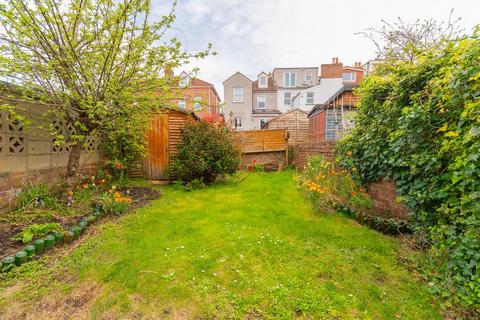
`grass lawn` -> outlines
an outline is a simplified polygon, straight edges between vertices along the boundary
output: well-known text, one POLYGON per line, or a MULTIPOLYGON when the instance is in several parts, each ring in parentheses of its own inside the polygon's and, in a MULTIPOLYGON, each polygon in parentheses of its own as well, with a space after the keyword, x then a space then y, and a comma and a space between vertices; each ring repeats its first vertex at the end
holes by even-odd
POLYGON ((34 318, 84 318, 105 319, 157 318, 188 319, 193 318, 286 319, 295 318, 320 319, 441 319, 436 305, 416 277, 396 262, 399 246, 397 241, 359 225, 354 221, 337 215, 315 214, 309 204, 295 187, 292 170, 280 173, 253 173, 240 183, 229 182, 190 192, 171 187, 163 188, 163 197, 136 212, 94 228, 94 234, 73 250, 17 268, 22 275, 15 285, 3 288, 0 297, 0 319, 22 315, 34 318), (41 266, 50 266, 51 272, 34 271, 41 266))

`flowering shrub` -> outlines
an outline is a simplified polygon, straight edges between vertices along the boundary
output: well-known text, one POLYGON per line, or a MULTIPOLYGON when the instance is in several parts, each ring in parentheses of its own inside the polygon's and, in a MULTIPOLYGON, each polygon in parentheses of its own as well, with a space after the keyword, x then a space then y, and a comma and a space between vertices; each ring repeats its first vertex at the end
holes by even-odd
POLYGON ((101 202, 103 209, 107 212, 117 214, 121 214, 125 212, 128 208, 132 202, 132 198, 128 196, 124 195, 117 191, 114 185, 109 191, 102 193, 101 202))
POLYGON ((367 193, 363 188, 359 187, 353 177, 345 170, 341 170, 335 167, 333 163, 326 161, 322 156, 316 155, 309 157, 305 171, 297 176, 298 185, 304 189, 307 196, 313 204, 314 208, 323 211, 330 211, 335 210, 341 206, 345 206, 351 210, 363 212, 371 209, 372 205, 367 193))

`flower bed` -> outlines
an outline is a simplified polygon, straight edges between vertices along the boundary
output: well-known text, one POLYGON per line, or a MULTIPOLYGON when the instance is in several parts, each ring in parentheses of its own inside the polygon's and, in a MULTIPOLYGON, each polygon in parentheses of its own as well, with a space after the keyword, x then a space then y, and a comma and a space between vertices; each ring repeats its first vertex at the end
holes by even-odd
MULTIPOLYGON (((62 196, 52 197, 51 201, 56 203, 55 208, 44 206, 29 209, 23 208, 21 212, 14 212, 3 214, 0 229, 6 231, 0 238, 0 247, 2 251, 0 258, 0 270, 5 272, 51 250, 52 248, 66 245, 75 241, 91 225, 104 216, 116 216, 144 205, 149 201, 159 197, 159 192, 147 187, 125 187, 117 188, 112 185, 108 188, 105 180, 93 177, 80 185, 74 192, 68 190, 64 198, 65 203, 61 201, 62 196), (25 220, 20 220, 24 215, 28 216, 25 220), (27 218, 30 214, 33 218, 27 218)), ((39 204, 44 203, 40 198, 39 204)))

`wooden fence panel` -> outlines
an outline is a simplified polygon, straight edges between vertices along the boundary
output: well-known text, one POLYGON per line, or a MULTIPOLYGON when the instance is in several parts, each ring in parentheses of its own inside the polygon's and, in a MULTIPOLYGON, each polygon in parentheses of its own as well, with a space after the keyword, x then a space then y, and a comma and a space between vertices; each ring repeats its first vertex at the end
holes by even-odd
POLYGON ((264 130, 242 131, 236 133, 236 141, 242 152, 243 153, 271 152, 278 151, 282 151, 287 150, 287 141, 288 143, 287 133, 285 129, 274 129, 272 130, 264 130))

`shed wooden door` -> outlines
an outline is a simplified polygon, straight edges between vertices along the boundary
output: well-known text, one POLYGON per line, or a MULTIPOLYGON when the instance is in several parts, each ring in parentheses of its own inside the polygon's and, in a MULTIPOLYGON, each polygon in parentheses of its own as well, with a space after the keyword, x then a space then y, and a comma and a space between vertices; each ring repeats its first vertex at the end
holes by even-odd
POLYGON ((155 114, 152 116, 147 134, 147 155, 145 159, 145 165, 144 167, 147 179, 160 180, 168 179, 166 173, 166 169, 169 163, 169 115, 165 113, 163 114, 155 114))

